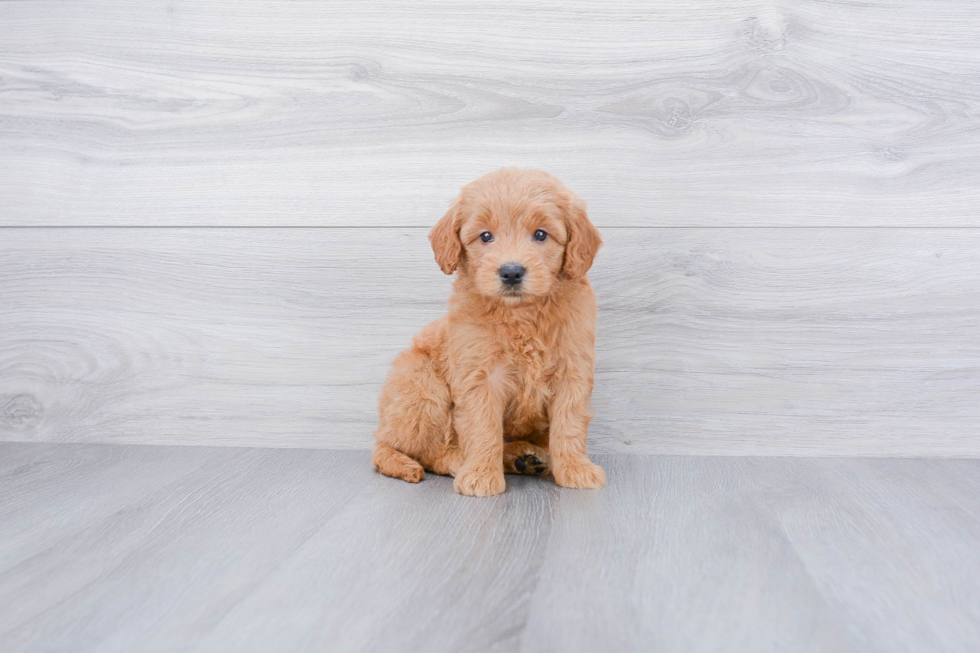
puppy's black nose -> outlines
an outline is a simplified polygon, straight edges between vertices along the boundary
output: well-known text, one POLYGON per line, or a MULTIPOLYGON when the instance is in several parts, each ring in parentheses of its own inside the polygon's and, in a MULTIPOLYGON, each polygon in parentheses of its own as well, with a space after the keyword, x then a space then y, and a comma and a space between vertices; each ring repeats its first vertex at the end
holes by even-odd
POLYGON ((524 267, 518 264, 509 263, 501 266, 498 271, 500 277, 504 284, 511 285, 516 285, 521 283, 526 271, 524 267))

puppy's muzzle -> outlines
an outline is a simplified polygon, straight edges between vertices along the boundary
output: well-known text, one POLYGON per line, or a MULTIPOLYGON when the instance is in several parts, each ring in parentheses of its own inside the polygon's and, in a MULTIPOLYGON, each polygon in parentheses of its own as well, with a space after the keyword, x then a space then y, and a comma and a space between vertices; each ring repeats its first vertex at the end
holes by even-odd
POLYGON ((508 287, 513 288, 521 284, 524 278, 526 271, 524 267, 518 264, 508 263, 503 265, 499 268, 498 273, 503 284, 508 287))

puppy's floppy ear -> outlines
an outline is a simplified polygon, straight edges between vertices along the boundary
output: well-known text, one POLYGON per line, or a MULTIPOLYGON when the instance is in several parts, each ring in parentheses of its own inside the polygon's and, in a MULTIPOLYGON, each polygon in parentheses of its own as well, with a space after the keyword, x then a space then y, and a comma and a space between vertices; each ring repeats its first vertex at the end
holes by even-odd
POLYGON ((435 255, 436 262, 445 274, 452 274, 458 266, 462 252, 462 245, 459 233, 458 208, 457 200, 449 210, 430 231, 429 239, 435 255))
POLYGON ((591 267, 595 256, 602 244, 602 240, 598 231, 591 222, 586 214, 585 203, 577 197, 572 197, 564 210, 568 234, 562 270, 565 276, 572 278, 585 276, 591 267))

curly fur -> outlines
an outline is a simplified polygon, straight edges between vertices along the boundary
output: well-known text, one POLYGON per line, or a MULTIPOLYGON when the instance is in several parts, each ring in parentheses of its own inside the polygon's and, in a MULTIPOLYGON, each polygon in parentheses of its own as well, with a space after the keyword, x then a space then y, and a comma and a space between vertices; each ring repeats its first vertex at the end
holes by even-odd
POLYGON ((505 490, 505 473, 553 474, 559 486, 597 489, 605 484, 605 472, 586 455, 589 403, 594 381, 594 335, 597 309, 594 294, 586 275, 601 244, 600 235, 588 219, 584 203, 555 178, 543 171, 503 168, 468 184, 429 235, 436 261, 445 274, 457 273, 447 315, 424 327, 411 346, 396 358, 381 394, 373 462, 382 474, 418 483, 427 471, 455 476, 455 490, 469 496, 497 495, 505 490), (516 289, 503 284, 498 270, 505 264, 519 264, 527 270, 516 289), (533 238, 538 229, 546 233, 544 242, 533 238), (482 242, 482 233, 491 232, 492 242, 482 242))

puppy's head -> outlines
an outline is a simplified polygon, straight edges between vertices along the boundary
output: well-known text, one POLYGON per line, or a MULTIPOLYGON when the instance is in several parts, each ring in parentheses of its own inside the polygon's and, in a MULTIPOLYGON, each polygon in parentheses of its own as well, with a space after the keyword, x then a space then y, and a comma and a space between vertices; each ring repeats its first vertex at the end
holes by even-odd
POLYGON ((451 274, 459 268, 461 276, 467 276, 477 292, 486 297, 512 303, 544 297, 553 292, 560 280, 582 277, 587 273, 602 242, 598 232, 588 219, 584 203, 555 178, 543 171, 504 168, 488 174, 465 186, 448 212, 431 231, 430 238, 437 262, 445 274, 451 274))

